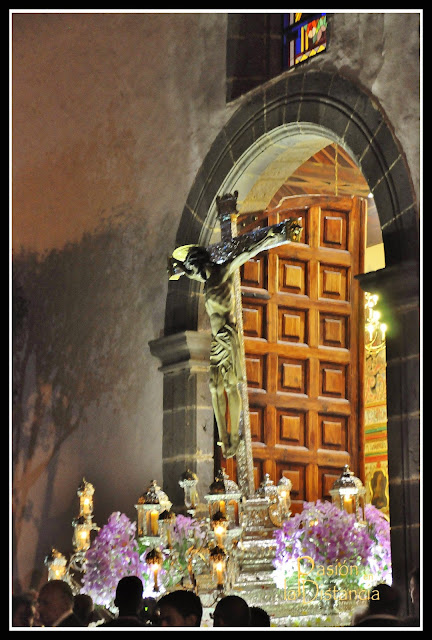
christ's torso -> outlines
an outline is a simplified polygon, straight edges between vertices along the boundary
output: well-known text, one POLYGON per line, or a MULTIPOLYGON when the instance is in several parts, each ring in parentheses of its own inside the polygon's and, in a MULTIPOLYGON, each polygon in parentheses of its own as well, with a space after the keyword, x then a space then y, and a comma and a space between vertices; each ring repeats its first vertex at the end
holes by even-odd
POLYGON ((225 324, 235 325, 235 302, 233 277, 231 276, 221 282, 219 278, 216 280, 211 277, 206 281, 204 289, 205 299, 205 307, 210 319, 211 328, 214 336, 225 324))

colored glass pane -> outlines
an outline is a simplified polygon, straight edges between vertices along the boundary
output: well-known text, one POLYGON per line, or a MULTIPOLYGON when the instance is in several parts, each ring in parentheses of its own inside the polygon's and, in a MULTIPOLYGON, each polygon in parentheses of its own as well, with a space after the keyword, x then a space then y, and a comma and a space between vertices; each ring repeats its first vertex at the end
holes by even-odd
POLYGON ((283 26, 284 28, 284 68, 290 68, 325 50, 326 46, 327 19, 325 13, 298 13, 284 14, 283 26))

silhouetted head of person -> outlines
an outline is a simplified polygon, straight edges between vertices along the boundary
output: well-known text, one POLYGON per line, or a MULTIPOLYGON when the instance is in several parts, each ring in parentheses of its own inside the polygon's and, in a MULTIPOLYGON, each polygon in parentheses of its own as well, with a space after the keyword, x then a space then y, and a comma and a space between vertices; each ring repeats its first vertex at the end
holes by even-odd
POLYGON ((395 587, 384 584, 377 584, 371 591, 372 596, 369 602, 368 611, 369 615, 375 615, 384 614, 396 616, 398 615, 401 603, 401 599, 400 592, 395 587), (379 592, 375 595, 374 591, 379 592), (375 597, 377 595, 380 597, 375 597))
POLYGON ((46 627, 53 626, 56 621, 62 616, 69 612, 73 612, 74 598, 73 593, 69 584, 62 580, 51 580, 43 585, 39 592, 38 599, 38 608, 39 618, 42 624, 46 627))
POLYGON ((253 607, 250 607, 250 627, 271 627, 270 617, 268 613, 263 609, 254 605, 253 607))
POLYGON ((153 623, 157 607, 157 600, 152 597, 145 597, 142 601, 142 606, 140 612, 140 619, 145 623, 153 623))
POLYGON ((74 597, 74 605, 73 610, 76 615, 82 620, 83 624, 87 625, 90 621, 92 612, 94 611, 94 604, 92 599, 90 595, 84 594, 76 594, 74 597))
POLYGON ((132 615, 137 615, 141 607, 142 602, 143 586, 141 579, 136 576, 126 576, 119 581, 116 590, 115 604, 119 610, 119 616, 132 615))
POLYGON ((157 604, 158 614, 158 625, 164 627, 199 627, 201 623, 202 613, 202 606, 200 598, 192 591, 179 589, 166 594, 160 598, 157 604))
POLYGON ((244 599, 235 595, 230 595, 223 597, 217 604, 213 616, 213 627, 246 627, 250 626, 250 612, 249 607, 244 599))

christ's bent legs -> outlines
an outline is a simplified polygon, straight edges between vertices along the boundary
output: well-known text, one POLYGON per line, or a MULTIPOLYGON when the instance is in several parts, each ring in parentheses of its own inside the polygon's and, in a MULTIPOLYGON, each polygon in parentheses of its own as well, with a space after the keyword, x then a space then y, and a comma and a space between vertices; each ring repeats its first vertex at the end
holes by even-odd
POLYGON ((231 369, 223 377, 216 367, 210 374, 210 389, 212 397, 213 408, 215 415, 224 458, 229 458, 235 455, 238 447, 240 438, 239 433, 239 427, 242 403, 240 393, 238 389, 238 380, 231 369), (230 420, 230 434, 228 434, 226 416, 228 408, 230 420))
POLYGON ((220 442, 221 442, 222 453, 225 458, 226 456, 226 452, 229 447, 229 439, 227 431, 226 412, 227 406, 222 377, 217 369, 215 371, 211 371, 209 384, 212 398, 212 403, 218 428, 220 442))
POLYGON ((229 448, 226 452, 225 457, 228 458, 232 457, 236 454, 240 438, 239 431, 239 427, 242 404, 241 395, 238 389, 238 381, 235 375, 232 372, 225 380, 225 390, 227 395, 230 420, 230 444, 229 448))

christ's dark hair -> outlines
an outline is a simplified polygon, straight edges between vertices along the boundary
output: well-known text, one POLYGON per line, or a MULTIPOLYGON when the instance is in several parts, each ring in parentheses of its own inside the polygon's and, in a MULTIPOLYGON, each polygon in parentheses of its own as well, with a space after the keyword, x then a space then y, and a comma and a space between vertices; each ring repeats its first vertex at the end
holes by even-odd
POLYGON ((210 260, 209 252, 205 247, 197 246, 189 249, 186 258, 184 262, 185 265, 198 266, 202 266, 206 262, 210 260))

